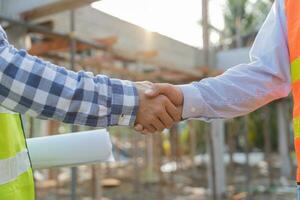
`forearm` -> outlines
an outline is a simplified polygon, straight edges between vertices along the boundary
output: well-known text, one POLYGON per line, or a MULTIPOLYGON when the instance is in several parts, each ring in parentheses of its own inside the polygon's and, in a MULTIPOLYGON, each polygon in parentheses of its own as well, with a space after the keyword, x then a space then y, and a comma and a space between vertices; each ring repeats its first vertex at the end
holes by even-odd
POLYGON ((214 78, 208 78, 198 82, 189 85, 181 86, 184 96, 184 101, 183 118, 195 117, 214 118, 230 118, 246 114, 262 106, 275 99, 287 96, 290 91, 290 87, 291 81, 290 72, 289 53, 286 40, 287 34, 286 22, 283 1, 275 1, 275 2, 266 20, 258 34, 250 53, 250 57, 251 63, 247 64, 241 64, 230 69, 222 75, 214 78))
POLYGON ((213 78, 209 78, 188 85, 180 86, 183 92, 184 96, 183 118, 204 118, 208 119, 213 118, 232 118, 238 116, 244 115, 255 110, 260 107, 276 99, 287 96, 290 91, 290 83, 284 79, 282 79, 272 73, 266 74, 266 71, 261 71, 261 68, 252 63, 248 65, 241 65, 232 69, 220 76, 213 78))
POLYGON ((5 38, 2 38, 0 46, 0 104, 5 107, 16 112, 23 113, 28 113, 33 116, 43 118, 51 118, 68 123, 104 127, 114 125, 133 125, 136 115, 138 103, 138 97, 136 89, 131 82, 112 79, 102 75, 93 76, 83 71, 76 73, 29 55, 23 50, 18 50, 9 45, 5 38))

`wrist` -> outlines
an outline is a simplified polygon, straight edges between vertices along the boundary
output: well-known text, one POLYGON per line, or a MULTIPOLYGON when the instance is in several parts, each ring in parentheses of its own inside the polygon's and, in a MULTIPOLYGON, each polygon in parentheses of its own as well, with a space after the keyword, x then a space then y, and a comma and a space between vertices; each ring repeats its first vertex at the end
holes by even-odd
POLYGON ((134 84, 132 82, 115 79, 111 79, 111 95, 110 116, 109 125, 112 126, 116 125, 127 126, 133 126, 136 119, 137 112, 139 104, 139 98, 138 91, 134 84))

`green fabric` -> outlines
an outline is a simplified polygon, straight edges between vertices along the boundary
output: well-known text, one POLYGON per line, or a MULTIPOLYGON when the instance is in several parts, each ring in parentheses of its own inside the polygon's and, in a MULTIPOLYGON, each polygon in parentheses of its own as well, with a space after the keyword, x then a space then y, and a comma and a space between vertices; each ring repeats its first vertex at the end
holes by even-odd
POLYGON ((294 118, 293 121, 294 134, 294 138, 299 137, 300 137, 300 118, 294 118))
POLYGON ((32 171, 30 168, 28 171, 22 174, 15 180, 6 184, 2 185, 0 185, 0 199, 3 200, 34 200, 34 185, 32 171))
POLYGON ((292 83, 294 83, 296 81, 300 80, 300 58, 299 58, 295 60, 291 63, 291 69, 292 83))
MULTIPOLYGON (((7 159, 14 156, 18 153, 26 149, 26 142, 24 136, 21 119, 19 114, 6 114, 0 113, 0 159, 7 159)), ((30 167, 28 170, 17 177, 16 179, 4 184, 0 185, 0 200, 34 200, 34 183, 32 170, 30 167)))
POLYGON ((17 153, 25 149, 26 148, 25 144, 25 140, 23 135, 22 124, 19 114, 5 114, 1 113, 0 116, 0 159, 6 159, 10 157, 14 157, 17 153))

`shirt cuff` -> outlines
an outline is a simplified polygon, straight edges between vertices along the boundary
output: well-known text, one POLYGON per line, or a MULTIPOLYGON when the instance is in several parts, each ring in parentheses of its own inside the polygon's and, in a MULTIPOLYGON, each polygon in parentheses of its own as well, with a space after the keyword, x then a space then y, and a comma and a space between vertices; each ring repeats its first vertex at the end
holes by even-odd
POLYGON ((201 117, 201 112, 202 114, 205 107, 204 106, 204 101, 200 92, 198 88, 191 84, 188 84, 184 85, 178 85, 182 92, 184 97, 183 109, 182 116, 183 119, 193 118, 197 118, 201 117))
POLYGON ((118 125, 125 126, 134 126, 138 109, 139 102, 139 98, 138 94, 137 89, 132 82, 116 79, 111 79, 111 92, 112 90, 111 99, 111 104, 110 106, 111 112, 109 123, 110 126, 114 126, 118 125))

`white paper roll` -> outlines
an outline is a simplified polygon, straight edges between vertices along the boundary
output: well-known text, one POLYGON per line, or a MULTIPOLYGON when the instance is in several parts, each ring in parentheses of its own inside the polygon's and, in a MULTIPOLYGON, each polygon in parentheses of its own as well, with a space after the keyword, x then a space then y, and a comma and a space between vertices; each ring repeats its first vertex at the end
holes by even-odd
POLYGON ((111 161, 113 157, 112 156, 112 145, 109 134, 105 129, 97 130, 81 132, 58 135, 42 137, 27 139, 27 143, 33 169, 42 169, 55 167, 59 167, 74 166, 84 164, 88 164, 100 162, 111 161))

